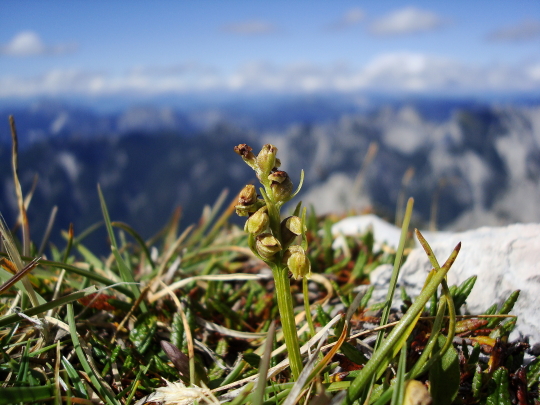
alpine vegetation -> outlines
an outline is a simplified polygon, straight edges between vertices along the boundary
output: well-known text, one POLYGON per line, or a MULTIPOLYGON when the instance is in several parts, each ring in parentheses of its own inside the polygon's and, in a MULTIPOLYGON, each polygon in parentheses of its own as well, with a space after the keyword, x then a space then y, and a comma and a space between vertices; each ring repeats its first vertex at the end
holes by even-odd
POLYGON ((446 261, 440 262, 421 232, 414 232, 432 265, 417 298, 401 290, 401 306, 393 301, 402 262, 409 252, 413 199, 409 199, 403 217, 400 240, 397 249, 375 243, 371 230, 360 236, 342 236, 343 243, 336 245, 330 228, 340 218, 335 215, 320 216, 298 203, 286 214, 284 204, 292 200, 302 188, 303 171, 296 190, 291 176, 282 169, 276 146, 265 144, 257 155, 244 143, 233 149, 253 169, 261 187, 249 184, 231 199, 225 191, 213 205, 203 207, 199 223, 181 225, 181 210, 176 210, 160 232, 145 241, 132 226, 110 217, 106 199, 114 197, 97 188, 103 220, 77 233, 72 225, 62 232, 63 244, 51 244, 49 236, 54 230, 55 210, 49 216, 50 227, 38 244, 31 239, 27 211, 36 209, 31 204, 33 189, 23 190, 18 175, 17 133, 12 120, 12 168, 19 216, 11 228, 0 222, 2 245, 0 256, 0 403, 141 405, 146 404, 177 405, 206 404, 248 405, 341 404, 532 404, 537 403, 540 363, 525 341, 511 342, 507 339, 517 320, 510 314, 520 292, 513 292, 501 306, 495 304, 480 313, 461 315, 462 307, 473 290, 475 277, 450 287, 445 279, 460 251, 460 243, 445 253, 446 261), (373 303, 369 274, 381 265, 394 264, 385 300, 373 303), (104 257, 93 252, 84 244, 91 233, 99 234, 111 249, 104 257), (246 219, 241 230, 230 218, 235 212, 246 219))

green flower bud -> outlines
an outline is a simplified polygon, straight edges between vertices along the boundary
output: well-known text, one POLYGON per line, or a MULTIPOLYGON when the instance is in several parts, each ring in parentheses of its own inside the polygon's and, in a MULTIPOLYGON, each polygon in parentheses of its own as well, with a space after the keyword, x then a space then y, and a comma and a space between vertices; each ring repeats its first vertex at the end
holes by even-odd
POLYGON ((273 191, 274 200, 279 202, 280 201, 286 201, 290 196, 292 192, 293 188, 293 184, 288 175, 285 171, 278 171, 271 173, 268 177, 268 179, 271 180, 271 187, 273 191))
POLYGON ((262 175, 267 176, 272 170, 276 165, 276 160, 277 148, 271 144, 267 144, 263 146, 260 152, 257 156, 257 166, 260 171, 262 175))
POLYGON ((241 191, 239 194, 238 203, 238 205, 242 205, 245 206, 253 204, 257 201, 257 194, 256 189, 254 185, 246 185, 241 191))
POLYGON ((256 237, 256 245, 257 251, 262 257, 266 259, 270 259, 278 252, 282 249, 280 242, 270 233, 262 233, 256 237))
POLYGON ((252 148, 250 147, 246 144, 238 144, 240 145, 234 147, 234 151, 239 155, 240 155, 245 162, 251 167, 255 169, 256 165, 256 158, 253 152, 252 153, 252 148))
POLYGON ((255 235, 257 235, 261 233, 267 229, 270 219, 268 213, 268 208, 265 206, 258 210, 252 215, 249 218, 246 222, 244 230, 255 235))
POLYGON ((285 247, 292 243, 297 236, 302 234, 303 232, 301 228, 301 219, 296 216, 291 216, 281 221, 281 238, 285 247))
POLYGON ((285 252, 283 256, 283 262, 286 263, 294 278, 297 279, 304 277, 310 278, 311 272, 311 265, 310 261, 302 247, 297 245, 293 245, 288 248, 285 252))

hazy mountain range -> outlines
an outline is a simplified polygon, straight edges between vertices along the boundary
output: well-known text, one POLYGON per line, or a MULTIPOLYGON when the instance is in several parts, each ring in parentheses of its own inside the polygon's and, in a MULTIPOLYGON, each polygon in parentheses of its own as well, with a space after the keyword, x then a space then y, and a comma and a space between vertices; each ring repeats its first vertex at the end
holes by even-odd
MULTIPOLYGON (((87 107, 71 107, 59 102, 44 101, 11 108, 1 108, 0 143, 0 183, 4 191, 0 196, 0 209, 10 224, 16 211, 10 160, 10 141, 7 114, 15 115, 20 141, 20 173, 25 193, 30 189, 35 176, 39 177, 29 212, 33 240, 40 241, 53 205, 59 207, 53 240, 59 243, 59 231, 73 222, 78 233, 102 218, 95 185, 101 185, 113 219, 128 222, 146 238, 163 226, 175 208, 182 205, 185 225, 197 221, 204 204, 212 204, 224 187, 230 190, 229 199, 245 184, 254 180, 252 172, 232 150, 237 143, 248 143, 257 150, 265 143, 274 143, 278 148, 283 167, 297 184, 301 168, 307 173, 301 199, 315 207, 317 213, 338 212, 371 207, 391 220, 395 216, 397 199, 411 195, 415 197, 415 221, 426 226, 435 209, 437 227, 463 229, 485 225, 540 221, 540 103, 532 101, 520 103, 486 103, 473 100, 415 99, 390 100, 382 98, 330 97, 246 99, 226 103, 167 106, 139 106, 113 112, 98 112, 87 107)), ((97 249, 107 249, 105 231, 101 229, 92 243, 97 249)))

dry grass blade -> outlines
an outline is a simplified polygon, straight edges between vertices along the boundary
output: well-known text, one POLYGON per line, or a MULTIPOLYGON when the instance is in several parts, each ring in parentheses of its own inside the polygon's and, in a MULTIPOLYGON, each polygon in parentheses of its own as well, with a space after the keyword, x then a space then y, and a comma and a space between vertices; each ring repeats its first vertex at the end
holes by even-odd
POLYGON ((29 226, 24 203, 24 199, 21 186, 18 175, 18 140, 14 117, 9 115, 9 120, 12 138, 12 165, 15 189, 19 209, 20 213, 23 233, 23 255, 29 255, 30 249, 30 243, 29 226))
MULTIPOLYGON (((21 270, 16 273, 12 278, 0 286, 0 295, 2 294, 10 288, 16 283, 24 277, 32 270, 37 266, 39 261, 42 258, 38 257, 28 264, 21 270)), ((3 258, 0 261, 0 266, 8 263, 7 259, 3 258)), ((11 268, 12 262, 11 265, 7 266, 11 268)))
POLYGON ((194 227, 195 226, 191 225, 184 230, 184 231, 169 248, 164 256, 160 265, 158 268, 157 275, 155 278, 156 282, 154 283, 159 283, 167 265, 170 260, 174 254, 176 252, 187 237, 194 227))
POLYGON ((197 317, 196 319, 198 323, 206 329, 212 331, 217 332, 223 335, 241 339, 254 339, 266 337, 268 333, 257 333, 237 331, 221 326, 212 322, 207 321, 201 318, 197 317))
POLYGON ((272 322, 268 331, 267 338, 264 347, 264 354, 261 358, 259 369, 259 376, 257 384, 255 391, 253 395, 252 405, 263 405, 264 393, 267 379, 266 378, 271 358, 271 354, 276 326, 275 328, 275 322, 272 322))
POLYGON ((318 346, 312 354, 309 360, 302 371, 298 379, 289 393, 286 399, 282 405, 295 405, 306 392, 304 387, 309 383, 310 376, 314 369, 316 364, 317 358, 321 350, 322 343, 326 338, 325 339, 321 339, 318 346))
MULTIPOLYGON (((236 274, 229 274, 215 275, 197 276, 189 277, 171 284, 167 287, 173 291, 191 283, 191 282, 199 280, 208 281, 238 281, 255 280, 268 279, 270 276, 259 274, 247 274, 240 273, 236 274)), ((149 303, 152 303, 158 300, 168 294, 168 290, 161 290, 149 295, 149 303)))
POLYGON ((116 330, 116 331, 111 339, 111 344, 112 342, 113 344, 116 339, 117 333, 122 330, 123 326, 129 319, 135 311, 144 301, 143 301, 147 294, 149 290, 150 286, 146 286, 133 304, 128 312, 124 317, 118 326, 116 330))
MULTIPOLYGON (((319 342, 329 329, 335 325, 341 318, 341 315, 337 315, 314 336, 300 348, 300 351, 303 355, 307 353, 311 346, 319 342)), ((215 392, 224 391, 257 379, 258 375, 255 375, 223 386, 215 389, 212 391, 215 392)), ((289 359, 285 359, 277 365, 269 370, 266 378, 269 379, 275 376, 284 370, 289 366, 289 359)), ((285 350, 285 344, 279 348, 273 351, 271 355, 273 357, 285 350)), ((334 346, 337 342, 331 345, 334 346)), ((330 347, 329 345, 324 347, 330 347)))
POLYGON ((55 205, 52 210, 50 215, 44 235, 38 251, 38 256, 42 256, 45 249, 47 243, 50 237, 52 230, 56 217, 58 211, 58 207, 55 205))
POLYGON ((349 324, 345 323, 338 341, 334 344, 331 350, 317 364, 318 354, 322 349, 322 344, 326 336, 326 332, 319 341, 316 350, 311 354, 311 358, 306 365, 292 389, 283 405, 294 405, 299 400, 304 388, 319 375, 322 370, 330 361, 339 349, 345 340, 347 335, 348 325, 349 324))
MULTIPOLYGON (((11 263, 14 265, 17 273, 21 272, 25 268, 19 252, 14 242, 2 216, 0 214, 0 236, 3 242, 6 251, 11 263)), ((26 276, 26 271, 21 277, 24 288, 30 299, 32 306, 37 307, 40 303, 40 301, 34 290, 32 285, 26 276)), ((46 302, 42 299, 43 302, 46 302)))
POLYGON ((190 379, 190 384, 194 386, 196 378, 195 371, 195 362, 194 341, 189 324, 181 303, 179 299, 169 287, 162 282, 160 283, 169 294, 175 303, 182 319, 187 341, 189 361, 190 379))

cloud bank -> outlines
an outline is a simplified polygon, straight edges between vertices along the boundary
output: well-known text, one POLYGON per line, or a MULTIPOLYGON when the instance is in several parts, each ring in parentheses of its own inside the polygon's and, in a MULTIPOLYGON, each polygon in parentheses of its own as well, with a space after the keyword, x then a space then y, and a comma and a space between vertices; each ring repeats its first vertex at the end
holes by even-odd
POLYGON ((370 27, 370 31, 373 35, 384 36, 396 36, 431 31, 437 29, 443 25, 443 19, 433 12, 413 7, 407 7, 396 11, 373 22, 370 27))
POLYGON ((518 24, 502 28, 491 33, 487 37, 488 40, 495 42, 522 42, 534 40, 540 38, 540 21, 538 20, 529 19, 520 22, 518 24))
POLYGON ((91 72, 79 70, 53 70, 43 75, 34 77, 6 76, 0 78, 0 97, 25 97, 41 95, 55 96, 68 95, 110 95, 127 93, 154 94, 224 91, 237 92, 272 92, 283 93, 298 92, 303 93, 333 91, 350 92, 365 90, 391 92, 415 92, 422 93, 437 92, 463 94, 474 94, 480 92, 540 91, 540 62, 511 66, 502 65, 486 67, 470 65, 446 58, 417 53, 399 52, 378 55, 365 65, 359 68, 345 64, 338 64, 323 66, 306 63, 279 65, 262 62, 255 62, 242 66, 232 73, 225 73, 218 68, 193 63, 166 68, 138 68, 121 75, 104 72, 91 72))
POLYGON ((44 43, 37 33, 30 31, 23 31, 16 34, 6 45, 0 45, 0 54, 17 57, 23 57, 43 55, 56 55, 74 52, 77 47, 75 44, 48 45, 44 43))
POLYGON ((350 27, 355 26, 362 22, 365 18, 365 12, 361 9, 356 7, 350 9, 343 14, 338 20, 333 22, 334 23, 329 24, 327 28, 332 31, 337 31, 349 28, 350 27))
POLYGON ((269 34, 273 33, 277 31, 277 27, 269 22, 261 20, 249 20, 241 22, 224 25, 221 29, 223 32, 240 35, 248 36, 269 34))

